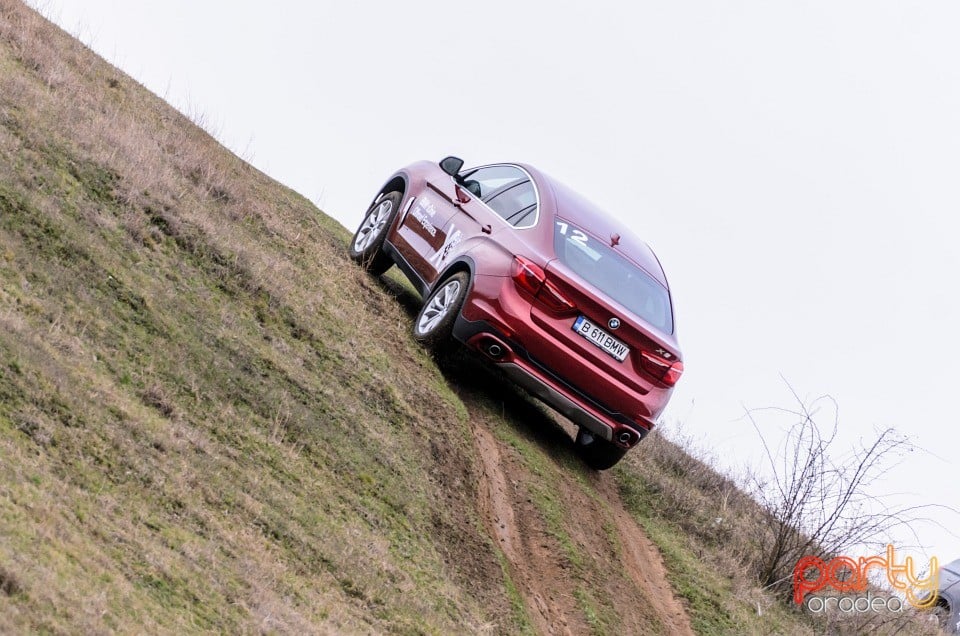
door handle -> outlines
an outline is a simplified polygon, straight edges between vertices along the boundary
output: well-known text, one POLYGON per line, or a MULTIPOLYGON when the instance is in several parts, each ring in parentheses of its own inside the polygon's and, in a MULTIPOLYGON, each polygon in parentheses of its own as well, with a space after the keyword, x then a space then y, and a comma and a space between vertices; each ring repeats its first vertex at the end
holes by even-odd
POLYGON ((458 204, 463 204, 468 203, 471 199, 468 193, 459 185, 455 185, 455 204, 460 205, 458 204))

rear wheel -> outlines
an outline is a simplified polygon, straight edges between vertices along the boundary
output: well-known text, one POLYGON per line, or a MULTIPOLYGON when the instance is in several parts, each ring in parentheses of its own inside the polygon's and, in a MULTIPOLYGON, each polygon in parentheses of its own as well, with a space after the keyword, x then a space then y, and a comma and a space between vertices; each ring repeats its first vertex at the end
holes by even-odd
POLYGON ((382 248, 389 228, 399 209, 402 198, 401 192, 389 192, 371 205, 351 241, 349 251, 350 257, 375 277, 389 270, 393 263, 389 256, 383 252, 382 248))
POLYGON ((933 607, 932 612, 936 619, 941 629, 947 630, 950 626, 949 624, 951 617, 951 609, 949 603, 944 598, 939 597, 933 607))
POLYGON ((578 453, 587 465, 596 470, 606 470, 617 464, 628 451, 595 435, 587 429, 580 427, 576 439, 576 448, 578 453))
POLYGON ((452 336, 453 327, 467 294, 469 283, 469 276, 467 272, 458 272, 446 279, 433 290, 424 303, 413 324, 413 335, 416 340, 431 348, 435 348, 448 342, 452 336))

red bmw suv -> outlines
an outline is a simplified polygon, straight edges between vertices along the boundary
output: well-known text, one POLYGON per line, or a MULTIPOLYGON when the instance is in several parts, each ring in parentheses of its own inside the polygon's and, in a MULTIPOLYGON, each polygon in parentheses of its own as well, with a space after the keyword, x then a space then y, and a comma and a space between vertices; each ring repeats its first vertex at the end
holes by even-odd
POLYGON ((532 167, 520 164, 496 164, 463 170, 463 160, 450 156, 438 163, 419 162, 397 171, 380 189, 349 245, 350 257, 376 276, 396 264, 426 299, 413 325, 414 338, 431 347, 453 338, 480 352, 516 383, 570 419, 579 427, 575 445, 586 463, 598 471, 612 467, 653 428, 683 370, 668 283, 654 252, 616 220, 565 186, 532 167))

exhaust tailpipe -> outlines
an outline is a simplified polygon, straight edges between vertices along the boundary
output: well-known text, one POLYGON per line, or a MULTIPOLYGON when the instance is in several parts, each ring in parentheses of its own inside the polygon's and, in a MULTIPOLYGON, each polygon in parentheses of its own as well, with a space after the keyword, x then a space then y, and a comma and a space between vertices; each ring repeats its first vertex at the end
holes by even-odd
POLYGON ((498 358, 502 356, 504 352, 502 347, 498 344, 494 343, 488 347, 487 352, 490 356, 494 358, 498 358))
POLYGON ((632 442, 633 436, 628 432, 623 432, 618 435, 618 440, 621 444, 628 445, 632 442))

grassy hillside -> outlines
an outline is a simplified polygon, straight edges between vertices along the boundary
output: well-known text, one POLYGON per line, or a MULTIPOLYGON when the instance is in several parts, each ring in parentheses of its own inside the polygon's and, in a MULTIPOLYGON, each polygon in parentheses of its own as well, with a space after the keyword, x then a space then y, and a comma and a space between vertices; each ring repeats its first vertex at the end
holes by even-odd
POLYGON ((414 631, 513 625, 510 596, 487 581, 505 579, 492 543, 477 531, 475 455, 464 409, 427 356, 408 342, 404 310, 343 258, 344 231, 300 197, 251 169, 174 111, 16 2, 0 2, 0 393, 1 575, 8 594, 0 595, 0 630, 240 631, 383 630, 414 631))
POLYGON ((346 231, 305 200, 230 154, 205 132, 71 38, 15 0, 0 0, 0 633, 42 632, 419 633, 807 633, 808 623, 754 589, 736 568, 726 529, 709 526, 729 499, 712 496, 724 480, 690 475, 684 453, 655 436, 616 471, 601 475, 585 469, 573 454, 569 424, 517 392, 462 352, 436 362, 409 338, 409 323, 419 300, 396 279, 372 280, 345 259, 346 231))

